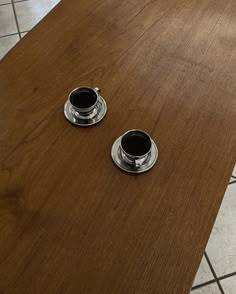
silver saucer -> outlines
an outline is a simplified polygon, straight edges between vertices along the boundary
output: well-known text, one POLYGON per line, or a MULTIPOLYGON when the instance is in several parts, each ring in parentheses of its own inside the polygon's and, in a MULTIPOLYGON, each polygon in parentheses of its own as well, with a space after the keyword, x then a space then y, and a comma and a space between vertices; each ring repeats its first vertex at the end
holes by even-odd
POLYGON ((64 113, 66 118, 72 123, 78 126, 90 126, 95 124, 99 122, 103 119, 106 114, 107 110, 107 106, 105 101, 100 95, 98 98, 96 109, 96 115, 92 117, 90 116, 86 117, 78 115, 80 114, 76 112, 75 113, 74 109, 69 100, 67 100, 64 106, 64 113))
POLYGON ((122 156, 121 155, 122 150, 121 149, 121 141, 123 136, 120 136, 114 143, 111 150, 111 156, 115 164, 121 169, 126 172, 131 173, 141 173, 145 172, 149 170, 153 167, 156 162, 158 158, 158 149, 154 141, 151 138, 151 145, 150 154, 146 161, 141 165, 139 166, 135 166, 123 160, 122 156))

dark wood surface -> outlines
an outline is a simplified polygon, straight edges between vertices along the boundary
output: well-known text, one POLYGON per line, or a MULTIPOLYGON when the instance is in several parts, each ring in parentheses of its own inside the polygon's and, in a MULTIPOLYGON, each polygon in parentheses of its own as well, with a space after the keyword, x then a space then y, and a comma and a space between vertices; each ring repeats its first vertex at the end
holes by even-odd
POLYGON ((184 294, 189 292, 224 194, 235 161, 236 91, 236 1, 221 0, 161 0, 157 1, 135 0, 126 1, 64 0, 0 62, 0 278, 0 293, 102 293, 171 293, 184 294), (125 131, 133 128, 140 128, 150 133, 159 147, 159 163, 146 174, 134 176, 125 173, 116 168, 109 155, 113 141, 125 131), (63 113, 63 106, 69 92, 78 85, 96 86, 100 87, 108 105, 107 117, 97 126, 89 128, 76 128, 65 120, 63 113))

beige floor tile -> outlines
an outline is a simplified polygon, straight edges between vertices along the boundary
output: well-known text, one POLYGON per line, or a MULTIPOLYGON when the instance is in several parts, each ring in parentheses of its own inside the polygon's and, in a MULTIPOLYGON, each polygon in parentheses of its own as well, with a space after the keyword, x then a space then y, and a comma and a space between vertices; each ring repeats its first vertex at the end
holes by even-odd
POLYGON ((11 0, 0 0, 0 5, 4 4, 11 3, 11 0))
POLYGON ((19 33, 21 34, 21 38, 22 38, 29 32, 22 32, 24 33, 19 33))
POLYGON ((231 276, 233 277, 230 277, 226 279, 220 281, 220 282, 225 293, 226 294, 235 294, 236 292, 236 276, 231 276))
POLYGON ((235 178, 236 176, 236 164, 232 174, 235 178))
POLYGON ((236 182, 236 178, 235 177, 231 177, 230 181, 230 185, 231 184, 236 182))
POLYGON ((214 279, 214 277, 212 273, 205 257, 204 255, 203 257, 197 273, 195 277, 195 279, 193 285, 194 286, 207 282, 214 279))
POLYGON ((0 38, 0 59, 2 59, 9 50, 19 41, 19 37, 18 34, 16 35, 5 37, 0 38))
POLYGON ((191 291, 191 294, 221 294, 221 293, 217 284, 215 283, 213 284, 211 284, 191 291))
POLYGON ((230 184, 227 189, 216 221, 207 246, 206 251, 212 264, 215 271, 218 277, 236 271, 236 184, 230 184))
POLYGON ((13 9, 11 4, 7 5, 0 6, 0 36, 5 36, 5 35, 17 33, 16 21, 15 20, 13 9))
POLYGON ((230 180, 230 184, 232 182, 235 182, 236 180, 236 164, 232 173, 232 176, 230 180))
POLYGON ((60 1, 58 0, 28 0, 30 1, 26 1, 15 3, 15 7, 20 31, 28 31, 32 29, 52 8, 60 1))

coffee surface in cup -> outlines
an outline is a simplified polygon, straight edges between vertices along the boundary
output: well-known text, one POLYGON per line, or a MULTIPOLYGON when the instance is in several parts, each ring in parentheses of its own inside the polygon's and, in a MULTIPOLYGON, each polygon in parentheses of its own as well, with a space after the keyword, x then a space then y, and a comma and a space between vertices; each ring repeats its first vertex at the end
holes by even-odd
POLYGON ((136 132, 132 132, 134 133, 127 134, 122 138, 122 142, 121 143, 123 150, 127 153, 132 156, 140 156, 144 155, 149 151, 151 147, 151 143, 149 138, 148 137, 148 136, 143 133, 136 132))
POLYGON ((73 106, 83 109, 84 108, 88 108, 94 105, 97 99, 97 97, 94 91, 89 89, 78 89, 71 94, 70 99, 71 102, 73 106))

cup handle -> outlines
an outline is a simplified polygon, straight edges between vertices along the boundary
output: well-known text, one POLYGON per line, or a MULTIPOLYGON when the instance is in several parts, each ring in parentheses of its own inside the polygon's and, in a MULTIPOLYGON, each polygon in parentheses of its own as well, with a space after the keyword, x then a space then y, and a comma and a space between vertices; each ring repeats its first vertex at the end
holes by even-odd
POLYGON ((97 87, 95 87, 94 89, 99 95, 101 92, 101 90, 97 87))

